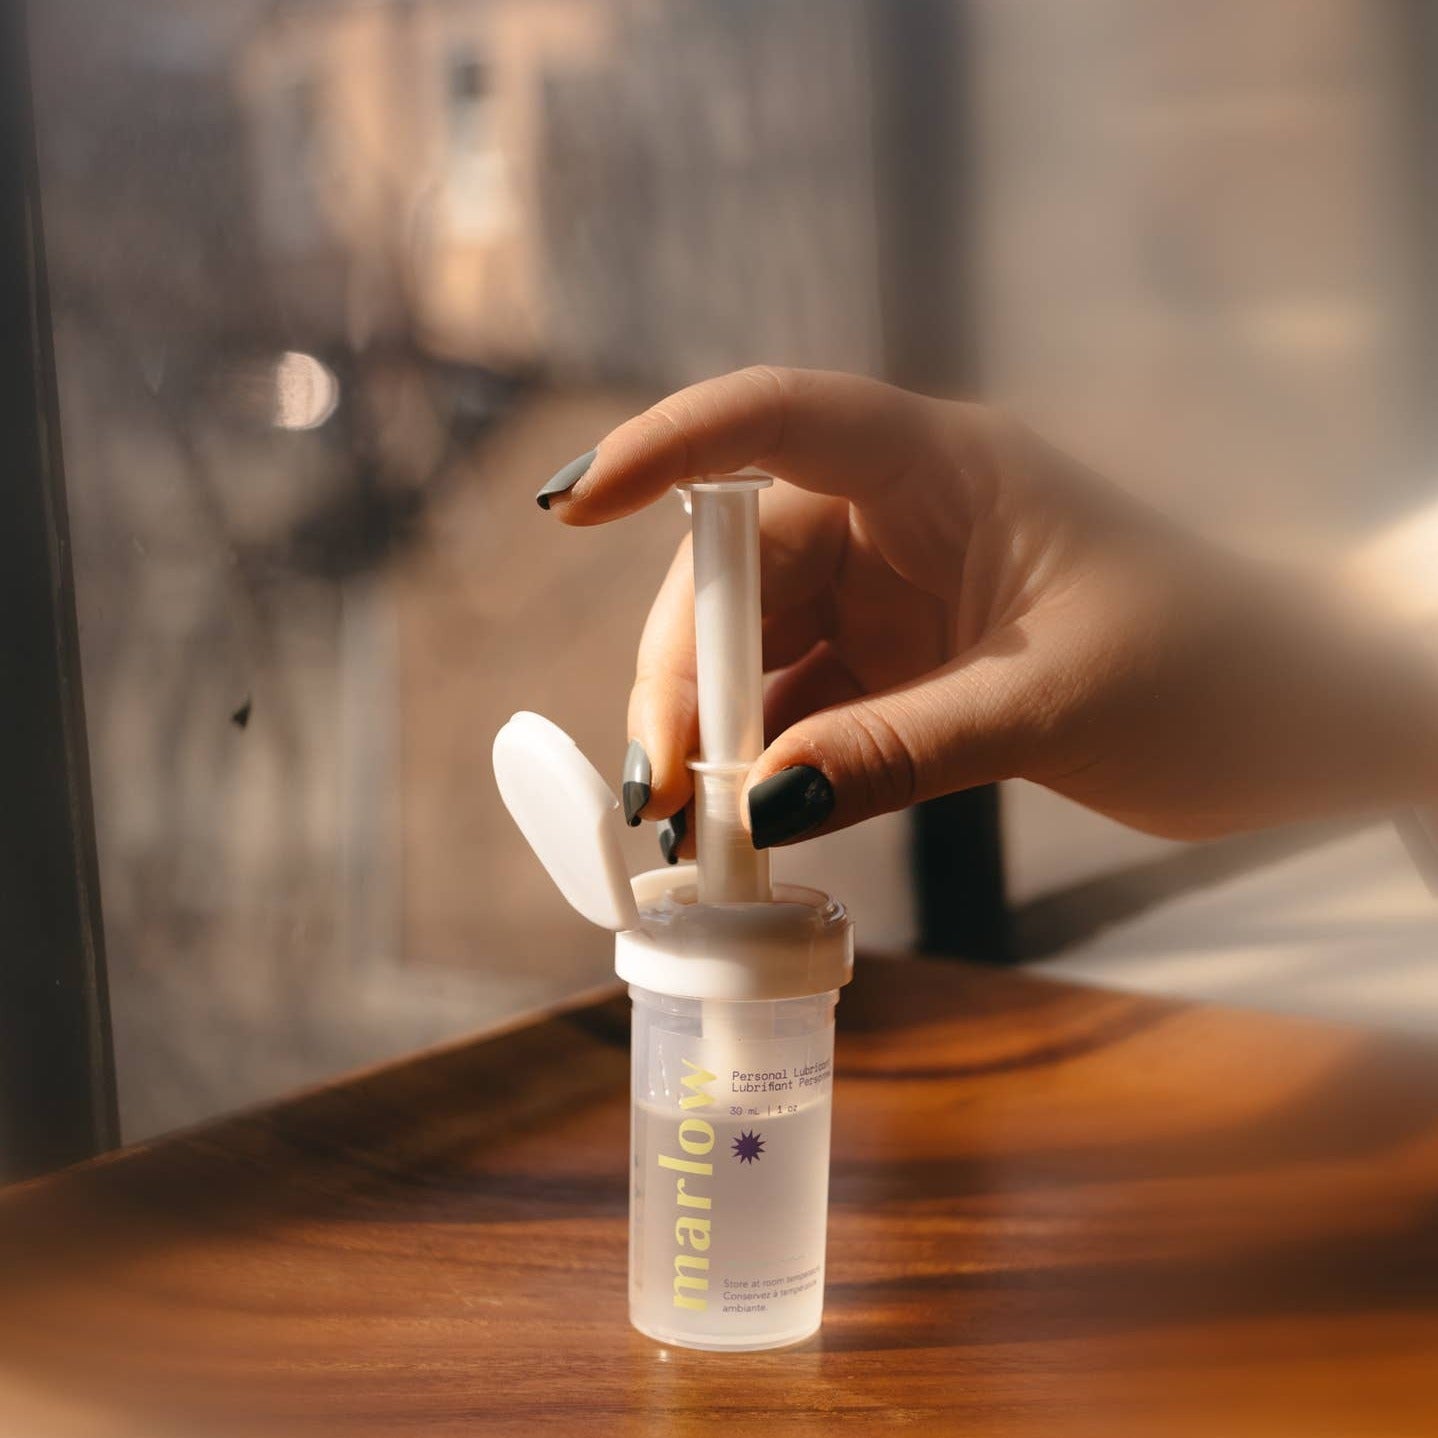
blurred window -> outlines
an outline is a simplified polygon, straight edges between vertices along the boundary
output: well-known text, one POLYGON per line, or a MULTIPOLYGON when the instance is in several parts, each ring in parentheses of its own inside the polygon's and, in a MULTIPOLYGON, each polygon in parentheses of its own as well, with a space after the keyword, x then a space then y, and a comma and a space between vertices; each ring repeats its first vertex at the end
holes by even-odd
MULTIPOLYGON (((1428 273, 1438 138, 1416 8, 1332 0, 1295 27, 1290 6, 1063 0, 790 0, 770 5, 673 0, 31 0, 33 90, 122 1116, 127 1138, 141 1137, 501 1020, 603 981, 613 946, 561 904, 501 810, 488 762, 489 739, 516 708, 547 712, 613 777, 621 752, 635 640, 684 518, 667 504, 579 535, 552 524, 531 501, 539 482, 639 408, 697 378, 757 361, 868 372, 943 391, 972 385, 1169 511, 1264 551, 1329 552, 1431 499, 1436 310, 1428 273)), ((855 909, 866 944, 899 949, 914 935, 905 818, 898 815, 784 855, 787 877, 831 889, 855 909)), ((1011 894, 1023 901, 1144 858, 1150 842, 1032 792, 1005 814, 1011 894)), ((635 871, 656 861, 651 826, 624 835, 635 871)))
POLYGON ((279 248, 292 252, 310 250, 324 239, 321 187, 323 164, 320 121, 321 89, 314 77, 300 75, 281 84, 271 102, 259 111, 260 168, 264 190, 264 219, 267 238, 279 248))
POLYGON ((498 114, 490 70, 473 47, 457 45, 447 55, 446 112, 447 164, 445 178, 447 208, 453 234, 473 239, 489 238, 512 228, 516 217, 509 193, 507 168, 499 137, 498 114))

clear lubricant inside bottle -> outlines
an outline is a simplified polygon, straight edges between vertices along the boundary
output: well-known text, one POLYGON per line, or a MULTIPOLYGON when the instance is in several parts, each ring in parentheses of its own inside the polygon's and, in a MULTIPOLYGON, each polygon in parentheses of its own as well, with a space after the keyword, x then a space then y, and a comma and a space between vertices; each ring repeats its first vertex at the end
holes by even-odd
POLYGON ((758 1349, 796 1342, 816 1331, 822 1316, 832 1081, 834 992, 781 1001, 704 1002, 661 995, 630 985, 633 1004, 630 1247, 630 1316, 636 1328, 659 1340, 693 1347, 758 1349))

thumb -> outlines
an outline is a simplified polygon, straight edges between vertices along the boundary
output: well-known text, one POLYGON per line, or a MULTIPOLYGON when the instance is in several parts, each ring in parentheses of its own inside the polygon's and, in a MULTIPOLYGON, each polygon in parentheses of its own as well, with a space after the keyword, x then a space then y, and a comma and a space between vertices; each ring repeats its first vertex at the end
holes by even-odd
POLYGON ((1032 686, 1031 667, 997 633, 953 662, 909 682, 814 713, 781 733, 754 764, 746 784, 747 811, 754 846, 763 849, 822 834, 943 794, 1013 776, 1019 754, 1033 748, 1026 736, 1035 707, 1023 698, 1032 686))

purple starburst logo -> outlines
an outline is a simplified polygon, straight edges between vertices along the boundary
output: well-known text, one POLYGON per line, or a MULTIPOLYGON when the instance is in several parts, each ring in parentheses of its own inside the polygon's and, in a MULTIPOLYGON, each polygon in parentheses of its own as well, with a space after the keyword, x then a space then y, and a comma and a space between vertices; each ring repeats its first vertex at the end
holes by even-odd
POLYGON ((751 1131, 745 1131, 733 1141, 732 1148, 733 1154, 742 1163, 751 1164, 759 1159, 762 1155, 765 1145, 761 1135, 751 1131))

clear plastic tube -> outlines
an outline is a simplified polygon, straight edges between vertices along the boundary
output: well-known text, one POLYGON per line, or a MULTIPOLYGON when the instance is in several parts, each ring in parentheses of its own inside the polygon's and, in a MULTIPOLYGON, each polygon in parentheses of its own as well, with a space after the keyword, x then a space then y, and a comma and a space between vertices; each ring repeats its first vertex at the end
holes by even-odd
POLYGON ((705 1002, 656 994, 633 985, 630 1249, 630 1317, 636 1328, 661 1342, 702 1349, 754 1350, 784 1346, 812 1335, 822 1319, 830 1138, 835 992, 775 1001, 705 1002))
POLYGON ((698 892, 701 903, 746 902, 764 902, 772 897, 770 856, 767 850, 755 850, 749 833, 737 819, 743 783, 752 764, 752 758, 729 762, 690 761, 695 785, 695 829, 696 849, 701 858, 698 868, 698 892))
POLYGON ((700 814, 696 832, 701 902, 765 902, 771 897, 768 854, 755 852, 740 817, 739 797, 744 775, 763 750, 763 684, 760 567, 759 491, 773 484, 769 477, 755 474, 717 477, 682 485, 691 516, 695 594, 696 669, 701 763, 696 768, 700 814))

